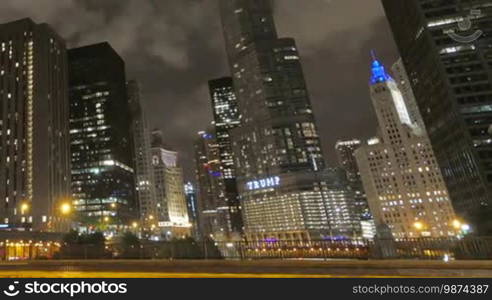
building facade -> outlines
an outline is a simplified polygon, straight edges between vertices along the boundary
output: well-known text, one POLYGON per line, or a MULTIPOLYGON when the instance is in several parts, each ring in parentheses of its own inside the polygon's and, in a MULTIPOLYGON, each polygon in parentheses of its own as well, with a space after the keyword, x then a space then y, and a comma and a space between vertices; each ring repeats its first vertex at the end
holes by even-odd
POLYGON ((337 239, 342 238, 349 238, 354 239, 361 238, 364 234, 362 227, 361 220, 366 220, 361 216, 360 207, 360 191, 354 188, 348 179, 346 171, 342 168, 326 168, 322 173, 322 182, 321 180, 323 202, 325 203, 325 208, 327 212, 329 232, 328 238, 332 238, 337 239))
POLYGON ((395 63, 394 63, 391 69, 392 73, 405 102, 411 122, 417 125, 418 129, 425 131, 422 133, 427 134, 423 120, 420 112, 418 106, 411 84, 402 59, 401 58, 395 63))
POLYGON ((68 51, 69 65, 70 129, 72 161, 72 189, 74 205, 78 215, 83 230, 90 230, 97 229, 109 232, 123 230, 137 217, 137 205, 135 197, 132 139, 131 134, 131 117, 127 93, 124 62, 107 42, 73 49, 68 51))
POLYGON ((360 175, 359 170, 356 159, 354 154, 357 149, 362 145, 361 141, 357 139, 350 140, 340 140, 335 144, 335 148, 339 165, 346 171, 348 180, 356 182, 356 181, 360 181, 360 175))
POLYGON ((237 98, 239 112, 241 116, 241 127, 231 130, 235 160, 236 176, 246 236, 249 240, 280 239, 292 239, 301 240, 322 238, 330 234, 327 204, 323 192, 328 187, 323 182, 320 173, 325 167, 318 132, 295 40, 288 38, 279 38, 274 24, 271 1, 222 0, 219 5, 228 58, 237 98))
MULTIPOLYGON (((492 44, 491 31, 492 9, 489 1, 476 0, 464 1, 438 1, 416 0, 403 1, 383 0, 383 4, 414 93, 419 111, 422 117, 457 213, 462 217, 476 223, 485 223, 477 220, 475 216, 486 210, 491 211, 492 192, 492 129, 492 96, 491 73, 492 65, 491 48, 492 44)), ((485 219, 490 219, 491 213, 485 219)))
POLYGON ((141 95, 139 86, 137 82, 133 80, 127 83, 127 91, 132 117, 132 131, 135 163, 135 182, 136 196, 141 220, 150 215, 157 215, 157 204, 155 192, 155 186, 154 173, 152 165, 151 140, 151 133, 146 116, 145 110, 141 101, 141 95))
POLYGON ((198 211, 197 192, 195 186, 191 182, 187 182, 184 186, 186 200, 189 220, 192 226, 192 235, 195 239, 199 240, 200 238, 198 220, 198 211))
POLYGON ((210 131, 199 132, 194 144, 196 170, 198 212, 199 220, 198 219, 200 235, 203 238, 212 238, 215 240, 224 241, 230 239, 233 232, 229 209, 225 192, 224 179, 222 172, 222 167, 220 161, 220 148, 214 134, 210 131))
POLYGON ((230 131, 240 126, 240 116, 237 104, 237 98, 234 91, 232 78, 225 77, 209 81, 209 89, 214 119, 215 133, 216 141, 219 148, 219 156, 225 196, 225 200, 229 208, 230 230, 237 233, 241 233, 243 228, 241 209, 237 187, 235 166, 234 165, 234 156, 230 131))
POLYGON ((436 237, 444 237, 458 235, 457 229, 453 227, 455 223, 455 214, 440 170, 435 159, 432 148, 428 139, 411 119, 402 94, 399 89, 397 84, 386 72, 383 65, 374 58, 372 65, 372 74, 370 88, 372 101, 378 121, 380 137, 369 141, 367 145, 361 146, 355 153, 371 211, 377 226, 387 225, 395 238, 436 237))
POLYGON ((162 133, 159 131, 154 131, 152 141, 152 165, 154 174, 156 199, 157 205, 157 215, 149 215, 144 217, 144 226, 149 226, 153 232, 158 232, 166 239, 179 238, 183 238, 191 235, 191 226, 188 215, 184 186, 183 172, 178 163, 178 153, 174 151, 166 149, 162 141, 162 133))
POLYGON ((37 24, 28 18, 0 25, 0 165, 0 195, 2 203, 0 207, 0 221, 5 227, 39 231, 66 231, 70 228, 65 216, 61 214, 60 205, 70 201, 70 166, 68 116, 68 91, 67 56, 65 42, 46 24, 37 24))
POLYGON ((362 235, 367 238, 372 238, 374 223, 368 204, 367 200, 355 155, 355 151, 362 146, 362 142, 357 139, 353 139, 349 140, 341 140, 337 141, 335 148, 339 164, 346 172, 349 186, 354 192, 354 202, 355 216, 360 225, 362 235))

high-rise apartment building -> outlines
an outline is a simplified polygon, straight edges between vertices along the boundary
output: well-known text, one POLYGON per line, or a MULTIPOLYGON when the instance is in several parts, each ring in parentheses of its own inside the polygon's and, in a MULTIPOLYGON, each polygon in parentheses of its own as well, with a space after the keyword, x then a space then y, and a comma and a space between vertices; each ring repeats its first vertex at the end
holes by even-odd
POLYGON ((215 133, 216 141, 219 148, 220 171, 223 178, 223 183, 226 203, 229 208, 229 217, 231 230, 238 233, 242 232, 242 223, 241 208, 239 200, 234 163, 234 156, 230 131, 240 126, 240 116, 237 104, 237 99, 234 91, 232 78, 226 77, 209 81, 209 89, 214 119, 215 133))
POLYGON ((457 213, 463 218, 480 223, 474 216, 485 210, 492 211, 492 87, 491 83, 492 57, 492 28, 489 24, 492 20, 492 8, 489 1, 478 0, 462 1, 449 1, 407 0, 403 1, 383 0, 383 4, 414 93, 418 109, 421 114, 439 165, 441 169, 457 213))
POLYGON ((403 95, 399 89, 397 84, 386 72, 383 65, 374 58, 372 65, 372 74, 370 86, 372 102, 376 113, 379 126, 379 137, 369 141, 367 145, 361 146, 356 152, 356 157, 370 208, 377 225, 387 225, 395 238, 411 238, 424 236, 437 237, 453 236, 457 234, 454 211, 440 170, 435 159, 431 145, 427 137, 411 119, 403 95))
POLYGON ((166 239, 177 238, 182 238, 191 235, 191 226, 189 220, 184 187, 183 171, 178 162, 178 153, 165 148, 162 137, 161 131, 154 131, 152 134, 152 162, 155 184, 155 190, 157 206, 157 215, 147 215, 144 219, 144 226, 147 225, 155 230, 159 230, 166 239))
POLYGON ((108 43, 101 43, 93 45, 72 49, 68 51, 69 65, 70 132, 71 139, 72 185, 73 201, 82 226, 89 228, 95 227, 109 231, 115 231, 122 230, 138 217, 134 183, 133 153, 131 137, 131 116, 127 93, 124 62, 108 43))
POLYGON ((60 205, 67 205, 70 201, 70 166, 68 125, 67 56, 65 42, 46 24, 37 24, 28 18, 0 25, 0 166, 0 222, 9 228, 42 231, 68 231, 66 217, 60 209, 60 205))
POLYGON ((324 191, 328 190, 319 173, 325 166, 318 133, 296 43, 293 39, 278 37, 273 18, 271 0, 220 0, 220 11, 228 58, 237 98, 238 108, 241 118, 241 127, 229 131, 232 137, 235 160, 236 177, 242 210, 246 236, 249 240, 280 239, 318 239, 330 234, 327 205, 324 191))
POLYGON ((135 180, 136 198, 138 203, 140 218, 143 219, 147 216, 152 215, 157 215, 157 204, 155 192, 155 188, 154 173, 152 165, 151 140, 151 133, 146 116, 146 114, 141 98, 140 88, 137 82, 133 80, 127 83, 127 91, 132 117, 132 129, 135 164, 135 180))

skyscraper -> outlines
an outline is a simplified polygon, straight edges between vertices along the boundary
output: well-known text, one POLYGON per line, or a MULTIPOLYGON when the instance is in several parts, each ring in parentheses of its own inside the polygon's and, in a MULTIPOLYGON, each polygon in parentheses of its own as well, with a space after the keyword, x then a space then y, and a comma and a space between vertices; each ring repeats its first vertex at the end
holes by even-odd
POLYGON ((490 1, 474 0, 467 1, 383 0, 383 4, 413 90, 420 111, 455 208, 458 214, 473 221, 476 214, 487 209, 491 212, 492 190, 492 126, 492 87, 491 82, 492 58, 490 54, 492 44, 490 23, 492 19, 490 1))
POLYGON ((59 209, 60 205, 70 201, 70 168, 68 124, 67 58, 65 42, 46 24, 37 24, 28 18, 0 25, 0 166, 0 195, 2 203, 0 207, 0 222, 11 228, 20 228, 39 231, 58 231, 69 230, 59 209))
POLYGON ((230 134, 231 130, 239 127, 240 123, 240 116, 237 105, 237 99, 234 91, 232 78, 225 77, 209 81, 209 88, 214 118, 215 131, 216 141, 218 145, 221 174, 223 178, 224 191, 227 205, 229 208, 229 217, 231 230, 238 233, 242 232, 242 221, 241 210, 237 188, 236 175, 234 164, 234 159, 231 136, 230 134))
POLYGON ((372 75, 370 84, 371 96, 378 122, 380 136, 376 139, 370 140, 368 144, 360 147, 356 152, 356 157, 371 211, 377 225, 388 225, 395 238, 409 238, 425 236, 437 237, 454 236, 457 232, 453 225, 455 220, 455 216, 441 172, 437 164, 429 141, 426 135, 412 122, 402 95, 396 83, 386 72, 383 65, 375 58, 372 63, 372 75))
POLYGON ((200 235, 202 238, 209 237, 222 241, 230 239, 231 232, 233 233, 228 204, 226 198, 223 173, 220 161, 220 148, 214 135, 208 131, 198 132, 198 136, 194 143, 197 187, 197 197, 200 235))
POLYGON ((297 239, 316 239, 329 234, 329 223, 324 191, 328 188, 321 181, 319 171, 324 169, 324 161, 319 138, 296 44, 292 38, 278 38, 273 18, 271 1, 263 0, 220 0, 220 9, 227 54, 237 96, 238 107, 241 118, 241 127, 231 130, 235 160, 237 182, 247 239, 262 240, 266 238, 297 239))
POLYGON ((361 140, 355 139, 350 140, 340 140, 336 142, 335 148, 339 164, 346 171, 349 181, 360 181, 359 167, 358 168, 354 153, 362 144, 361 140))
POLYGON ((190 182, 187 182, 184 186, 185 193, 187 205, 189 219, 191 224, 192 224, 192 235, 196 238, 194 239, 198 239, 200 238, 199 234, 198 215, 197 190, 196 192, 195 186, 190 182))
MULTIPOLYGON (((335 148, 340 166, 345 170, 350 188, 354 191, 354 205, 355 215, 358 222, 364 222, 365 226, 361 225, 361 229, 366 228, 373 227, 373 223, 372 216, 370 212, 367 200, 360 175, 359 168, 356 161, 355 152, 362 144, 361 140, 355 139, 349 140, 341 140, 337 141, 335 148)), ((363 233, 364 236, 369 237, 373 233, 363 233)))
POLYGON ((162 133, 157 130, 152 132, 152 165, 154 173, 156 199, 157 205, 157 215, 148 215, 144 217, 145 225, 151 226, 152 232, 158 230, 166 239, 177 238, 182 238, 191 234, 191 225, 189 221, 188 213, 184 188, 183 172, 178 162, 178 153, 166 148, 163 142, 162 133))
POLYGON ((152 165, 151 140, 151 133, 148 126, 145 110, 140 98, 140 89, 138 83, 134 80, 127 82, 127 91, 132 117, 132 129, 135 164, 135 176, 136 198, 138 202, 140 218, 144 219, 147 215, 157 215, 157 205, 155 191, 155 186, 154 173, 152 165))
POLYGON ((72 161, 72 189, 75 207, 79 215, 79 221, 85 226, 95 226, 110 231, 116 231, 122 229, 137 217, 137 206, 134 190, 134 174, 131 137, 131 117, 127 94, 124 62, 108 43, 97 44, 69 50, 68 55, 69 59, 70 123, 72 161))
POLYGON ((322 183, 323 191, 322 195, 324 207, 319 209, 326 209, 328 220, 329 236, 337 238, 359 238, 363 235, 361 223, 361 214, 359 206, 360 197, 359 190, 353 188, 347 178, 344 168, 325 168, 322 172, 322 183))

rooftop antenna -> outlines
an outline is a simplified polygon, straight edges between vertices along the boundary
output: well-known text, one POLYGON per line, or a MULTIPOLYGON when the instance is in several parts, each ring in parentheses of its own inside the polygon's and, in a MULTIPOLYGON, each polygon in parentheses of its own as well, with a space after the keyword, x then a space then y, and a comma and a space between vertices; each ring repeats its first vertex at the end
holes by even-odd
POLYGON ((377 60, 375 52, 375 50, 371 50, 371 52, 370 50, 371 56, 374 62, 375 61, 377 60))

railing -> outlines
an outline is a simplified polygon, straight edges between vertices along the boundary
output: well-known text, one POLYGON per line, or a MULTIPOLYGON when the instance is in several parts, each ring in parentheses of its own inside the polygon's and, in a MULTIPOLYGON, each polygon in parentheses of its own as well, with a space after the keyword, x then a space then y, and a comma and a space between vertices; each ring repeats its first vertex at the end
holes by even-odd
POLYGON ((280 241, 248 242, 244 241, 232 242, 195 241, 187 240, 167 242, 142 242, 137 245, 124 245, 120 244, 102 245, 87 245, 65 246, 56 254, 54 258, 67 259, 89 259, 108 258, 131 259, 236 259, 240 260, 255 259, 317 259, 321 260, 336 259, 441 259, 492 259, 492 237, 467 237, 462 239, 452 238, 423 238, 396 240, 330 240, 308 241, 280 241))
POLYGON ((408 239, 399 241, 395 241, 398 258, 409 258, 432 259, 441 259, 445 257, 460 259, 492 259, 492 237, 469 237, 462 239, 443 238, 441 239, 426 238, 414 239, 408 239))
POLYGON ((475 237, 468 237, 463 239, 451 238, 425 238, 394 240, 346 240, 340 241, 330 240, 301 242, 297 241, 255 242, 216 243, 217 246, 224 258, 249 259, 372 259, 487 259, 492 259, 492 237, 479 238, 475 237))

